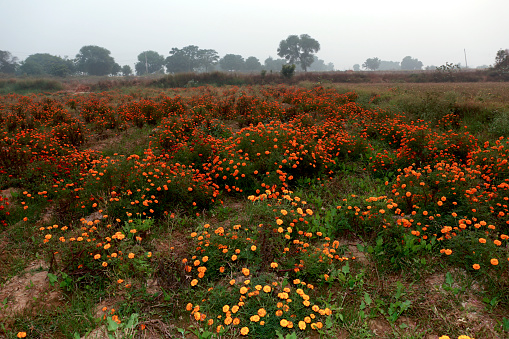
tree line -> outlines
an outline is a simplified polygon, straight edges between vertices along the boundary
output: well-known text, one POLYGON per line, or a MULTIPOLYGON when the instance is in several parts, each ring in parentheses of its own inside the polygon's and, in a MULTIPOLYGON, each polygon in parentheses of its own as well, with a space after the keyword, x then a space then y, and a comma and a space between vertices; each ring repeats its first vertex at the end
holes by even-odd
POLYGON ((46 53, 37 53, 31 55, 21 62, 8 51, 0 51, 0 73, 35 76, 41 76, 48 75, 62 77, 79 74, 100 76, 111 75, 122 75, 126 76, 134 74, 139 75, 166 73, 224 71, 239 72, 281 71, 284 65, 291 64, 297 65, 304 71, 333 71, 335 66, 331 63, 327 64, 314 54, 321 48, 318 42, 305 33, 299 36, 291 35, 286 39, 281 41, 276 54, 281 58, 273 58, 269 56, 262 64, 258 58, 251 56, 245 59, 242 55, 232 54, 227 54, 221 57, 214 49, 204 49, 191 45, 180 48, 175 47, 171 49, 166 57, 153 50, 144 51, 139 54, 133 70, 129 65, 120 66, 114 59, 108 49, 93 45, 83 46, 73 59, 53 55, 46 53))

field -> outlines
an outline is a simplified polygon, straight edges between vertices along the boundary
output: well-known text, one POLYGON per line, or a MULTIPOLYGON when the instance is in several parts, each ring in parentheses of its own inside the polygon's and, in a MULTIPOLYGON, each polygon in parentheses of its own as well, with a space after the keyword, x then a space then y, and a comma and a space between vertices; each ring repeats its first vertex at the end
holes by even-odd
POLYGON ((157 89, 147 86, 118 87, 102 92, 60 92, 33 94, 4 94, 0 99, 0 338, 240 338, 469 338, 509 338, 509 141, 509 83, 332 84, 304 81, 294 85, 209 86, 157 89))

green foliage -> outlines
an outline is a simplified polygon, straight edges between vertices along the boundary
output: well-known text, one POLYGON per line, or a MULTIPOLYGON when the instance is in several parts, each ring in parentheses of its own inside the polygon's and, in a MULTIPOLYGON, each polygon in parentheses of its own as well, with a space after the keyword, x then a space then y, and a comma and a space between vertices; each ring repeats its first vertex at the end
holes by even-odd
POLYGON ((295 64, 287 64, 282 66, 281 71, 282 76, 288 79, 292 78, 294 76, 295 72, 295 68, 296 68, 295 64))
POLYGON ((314 54, 320 50, 320 45, 318 41, 312 38, 307 34, 302 34, 299 36, 295 35, 291 35, 286 39, 281 41, 277 50, 278 56, 283 57, 287 60, 289 64, 299 64, 302 69, 306 72, 309 67, 314 61, 314 54))
POLYGON ((219 66, 224 70, 233 72, 234 71, 238 72, 243 70, 245 67, 245 62, 242 56, 240 55, 230 54, 226 54, 224 57, 219 60, 219 66))
POLYGON ((373 58, 368 58, 362 65, 363 68, 372 70, 373 71, 379 68, 380 66, 381 61, 379 58, 375 57, 373 58))
POLYGON ((120 66, 115 62, 113 57, 110 56, 110 51, 102 47, 90 45, 81 47, 79 52, 76 56, 76 60, 77 70, 84 73, 91 75, 102 76, 110 74, 117 74, 120 70, 120 66))
POLYGON ((137 56, 138 61, 135 65, 136 75, 143 75, 157 73, 164 73, 164 62, 165 60, 163 56, 158 53, 154 51, 145 51, 141 53, 137 56))
POLYGON ((14 58, 9 51, 6 51, 0 50, 0 75, 1 73, 8 74, 14 74, 16 71, 17 66, 18 68, 18 60, 15 56, 14 58))
POLYGON ((423 65, 423 63, 417 59, 415 59, 409 56, 406 56, 401 62, 401 69, 404 70, 421 70, 423 65))

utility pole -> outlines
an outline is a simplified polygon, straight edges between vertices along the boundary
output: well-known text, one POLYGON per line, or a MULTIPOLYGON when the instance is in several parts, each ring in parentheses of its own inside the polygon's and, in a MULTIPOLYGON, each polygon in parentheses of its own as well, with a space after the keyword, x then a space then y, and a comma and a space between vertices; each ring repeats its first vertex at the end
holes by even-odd
POLYGON ((464 49, 464 53, 465 59, 466 68, 468 68, 467 58, 466 53, 466 49, 464 49))

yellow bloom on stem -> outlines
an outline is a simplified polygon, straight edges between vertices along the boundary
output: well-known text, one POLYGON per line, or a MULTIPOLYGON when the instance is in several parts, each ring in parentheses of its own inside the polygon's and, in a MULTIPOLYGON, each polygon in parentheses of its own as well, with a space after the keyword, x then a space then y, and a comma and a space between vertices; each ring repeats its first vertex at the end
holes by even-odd
POLYGON ((249 329, 248 327, 245 327, 241 328, 241 334, 245 336, 246 335, 249 333, 249 329))

